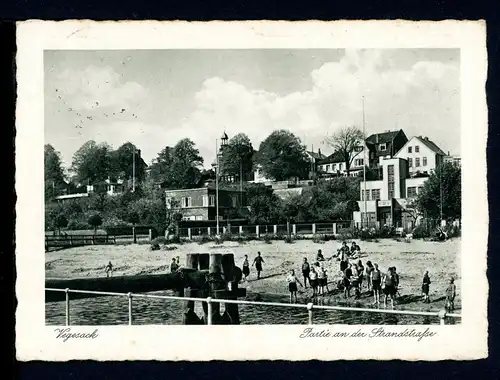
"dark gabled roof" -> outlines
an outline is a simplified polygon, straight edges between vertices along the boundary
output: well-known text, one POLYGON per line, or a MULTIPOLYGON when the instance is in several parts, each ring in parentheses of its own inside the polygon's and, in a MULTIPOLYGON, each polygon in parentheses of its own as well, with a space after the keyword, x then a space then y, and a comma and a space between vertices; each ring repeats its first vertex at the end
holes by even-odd
POLYGON ((318 164, 327 164, 344 162, 345 161, 343 155, 339 152, 334 152, 334 153, 327 157, 318 161, 318 164))
POLYGON ((402 130, 397 130, 399 131, 391 131, 380 133, 373 134, 369 136, 366 140, 367 145, 368 144, 382 144, 390 142, 392 142, 394 139, 402 130), (378 142, 377 139, 377 134, 378 136, 378 142))
POLYGON ((446 156, 446 152, 445 154, 434 142, 430 140, 426 137, 418 136, 415 137, 435 153, 441 155, 446 156))
POLYGON ((323 154, 318 152, 307 151, 308 154, 313 158, 317 160, 321 160, 326 158, 327 157, 323 154))

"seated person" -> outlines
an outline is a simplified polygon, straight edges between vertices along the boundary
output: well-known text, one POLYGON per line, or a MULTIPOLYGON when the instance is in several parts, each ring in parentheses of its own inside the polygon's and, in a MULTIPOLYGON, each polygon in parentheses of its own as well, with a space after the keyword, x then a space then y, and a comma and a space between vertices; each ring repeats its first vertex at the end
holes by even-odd
POLYGON ((357 243, 353 241, 351 247, 351 255, 357 253, 361 252, 360 251, 360 247, 356 244, 357 243))
POLYGON ((319 249, 316 257, 316 261, 325 261, 325 259, 322 253, 321 249, 319 249))

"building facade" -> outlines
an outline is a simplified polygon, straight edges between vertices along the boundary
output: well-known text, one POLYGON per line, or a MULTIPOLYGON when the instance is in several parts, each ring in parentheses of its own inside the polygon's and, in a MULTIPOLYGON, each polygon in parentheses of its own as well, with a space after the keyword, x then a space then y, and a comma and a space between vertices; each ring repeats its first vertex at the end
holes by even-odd
POLYGON ((431 174, 438 166, 442 164, 446 155, 437 145, 426 137, 418 136, 414 136, 398 151, 394 157, 408 160, 409 173, 412 176, 419 174, 431 174))
POLYGON ((383 133, 376 133, 369 136, 365 141, 369 151, 369 168, 376 168, 381 166, 383 160, 393 158, 398 151, 405 145, 408 139, 403 130, 397 131, 387 131, 383 133))
MULTIPOLYGON (((166 200, 166 206, 168 210, 176 210, 181 213, 183 220, 196 220, 201 221, 212 220, 216 220, 217 212, 216 206, 217 204, 217 192, 215 188, 210 186, 200 188, 172 190, 165 190, 166 200)), ((246 201, 245 193, 238 190, 228 189, 219 189, 218 196, 219 220, 229 220, 235 211, 245 209, 246 201)))
MULTIPOLYGON (((326 177, 343 176, 347 176, 347 167, 343 156, 338 151, 329 156, 318 161, 317 166, 317 172, 326 177)), ((362 173, 365 163, 368 162, 369 156, 369 152, 367 146, 360 145, 352 154, 349 175, 354 177, 359 175, 362 173)))
POLYGON ((376 226, 380 227, 384 225, 409 229, 413 228, 418 222, 413 209, 411 209, 412 200, 417 196, 428 177, 417 177, 411 178, 407 160, 400 158, 388 158, 381 161, 382 173, 382 180, 360 182, 360 201, 358 201, 359 211, 353 213, 353 219, 356 226, 376 226))

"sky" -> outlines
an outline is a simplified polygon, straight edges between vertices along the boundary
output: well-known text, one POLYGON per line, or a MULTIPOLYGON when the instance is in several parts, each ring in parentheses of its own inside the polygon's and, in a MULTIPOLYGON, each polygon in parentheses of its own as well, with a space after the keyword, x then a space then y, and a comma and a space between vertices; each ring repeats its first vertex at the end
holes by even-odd
POLYGON ((165 146, 173 146, 182 138, 192 138, 204 159, 204 166, 209 168, 214 159, 217 139, 225 132, 231 137, 238 133, 247 133, 255 149, 275 129, 286 129, 294 133, 311 150, 331 154, 332 150, 325 141, 326 137, 347 126, 363 126, 363 97, 366 134, 402 129, 410 139, 414 135, 427 136, 446 152, 460 155, 460 53, 458 49, 374 49, 356 50, 334 49, 255 49, 227 50, 132 50, 44 51, 45 104, 45 142, 60 152, 65 166, 70 167, 73 154, 87 141, 105 142, 116 148, 129 141, 140 149, 148 165, 165 146))

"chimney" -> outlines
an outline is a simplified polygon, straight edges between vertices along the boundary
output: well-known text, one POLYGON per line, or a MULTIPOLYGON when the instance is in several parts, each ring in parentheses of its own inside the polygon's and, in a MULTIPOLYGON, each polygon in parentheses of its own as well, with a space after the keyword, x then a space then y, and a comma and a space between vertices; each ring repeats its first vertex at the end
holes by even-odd
POLYGON ((448 151, 448 156, 450 156, 450 151, 448 151))

